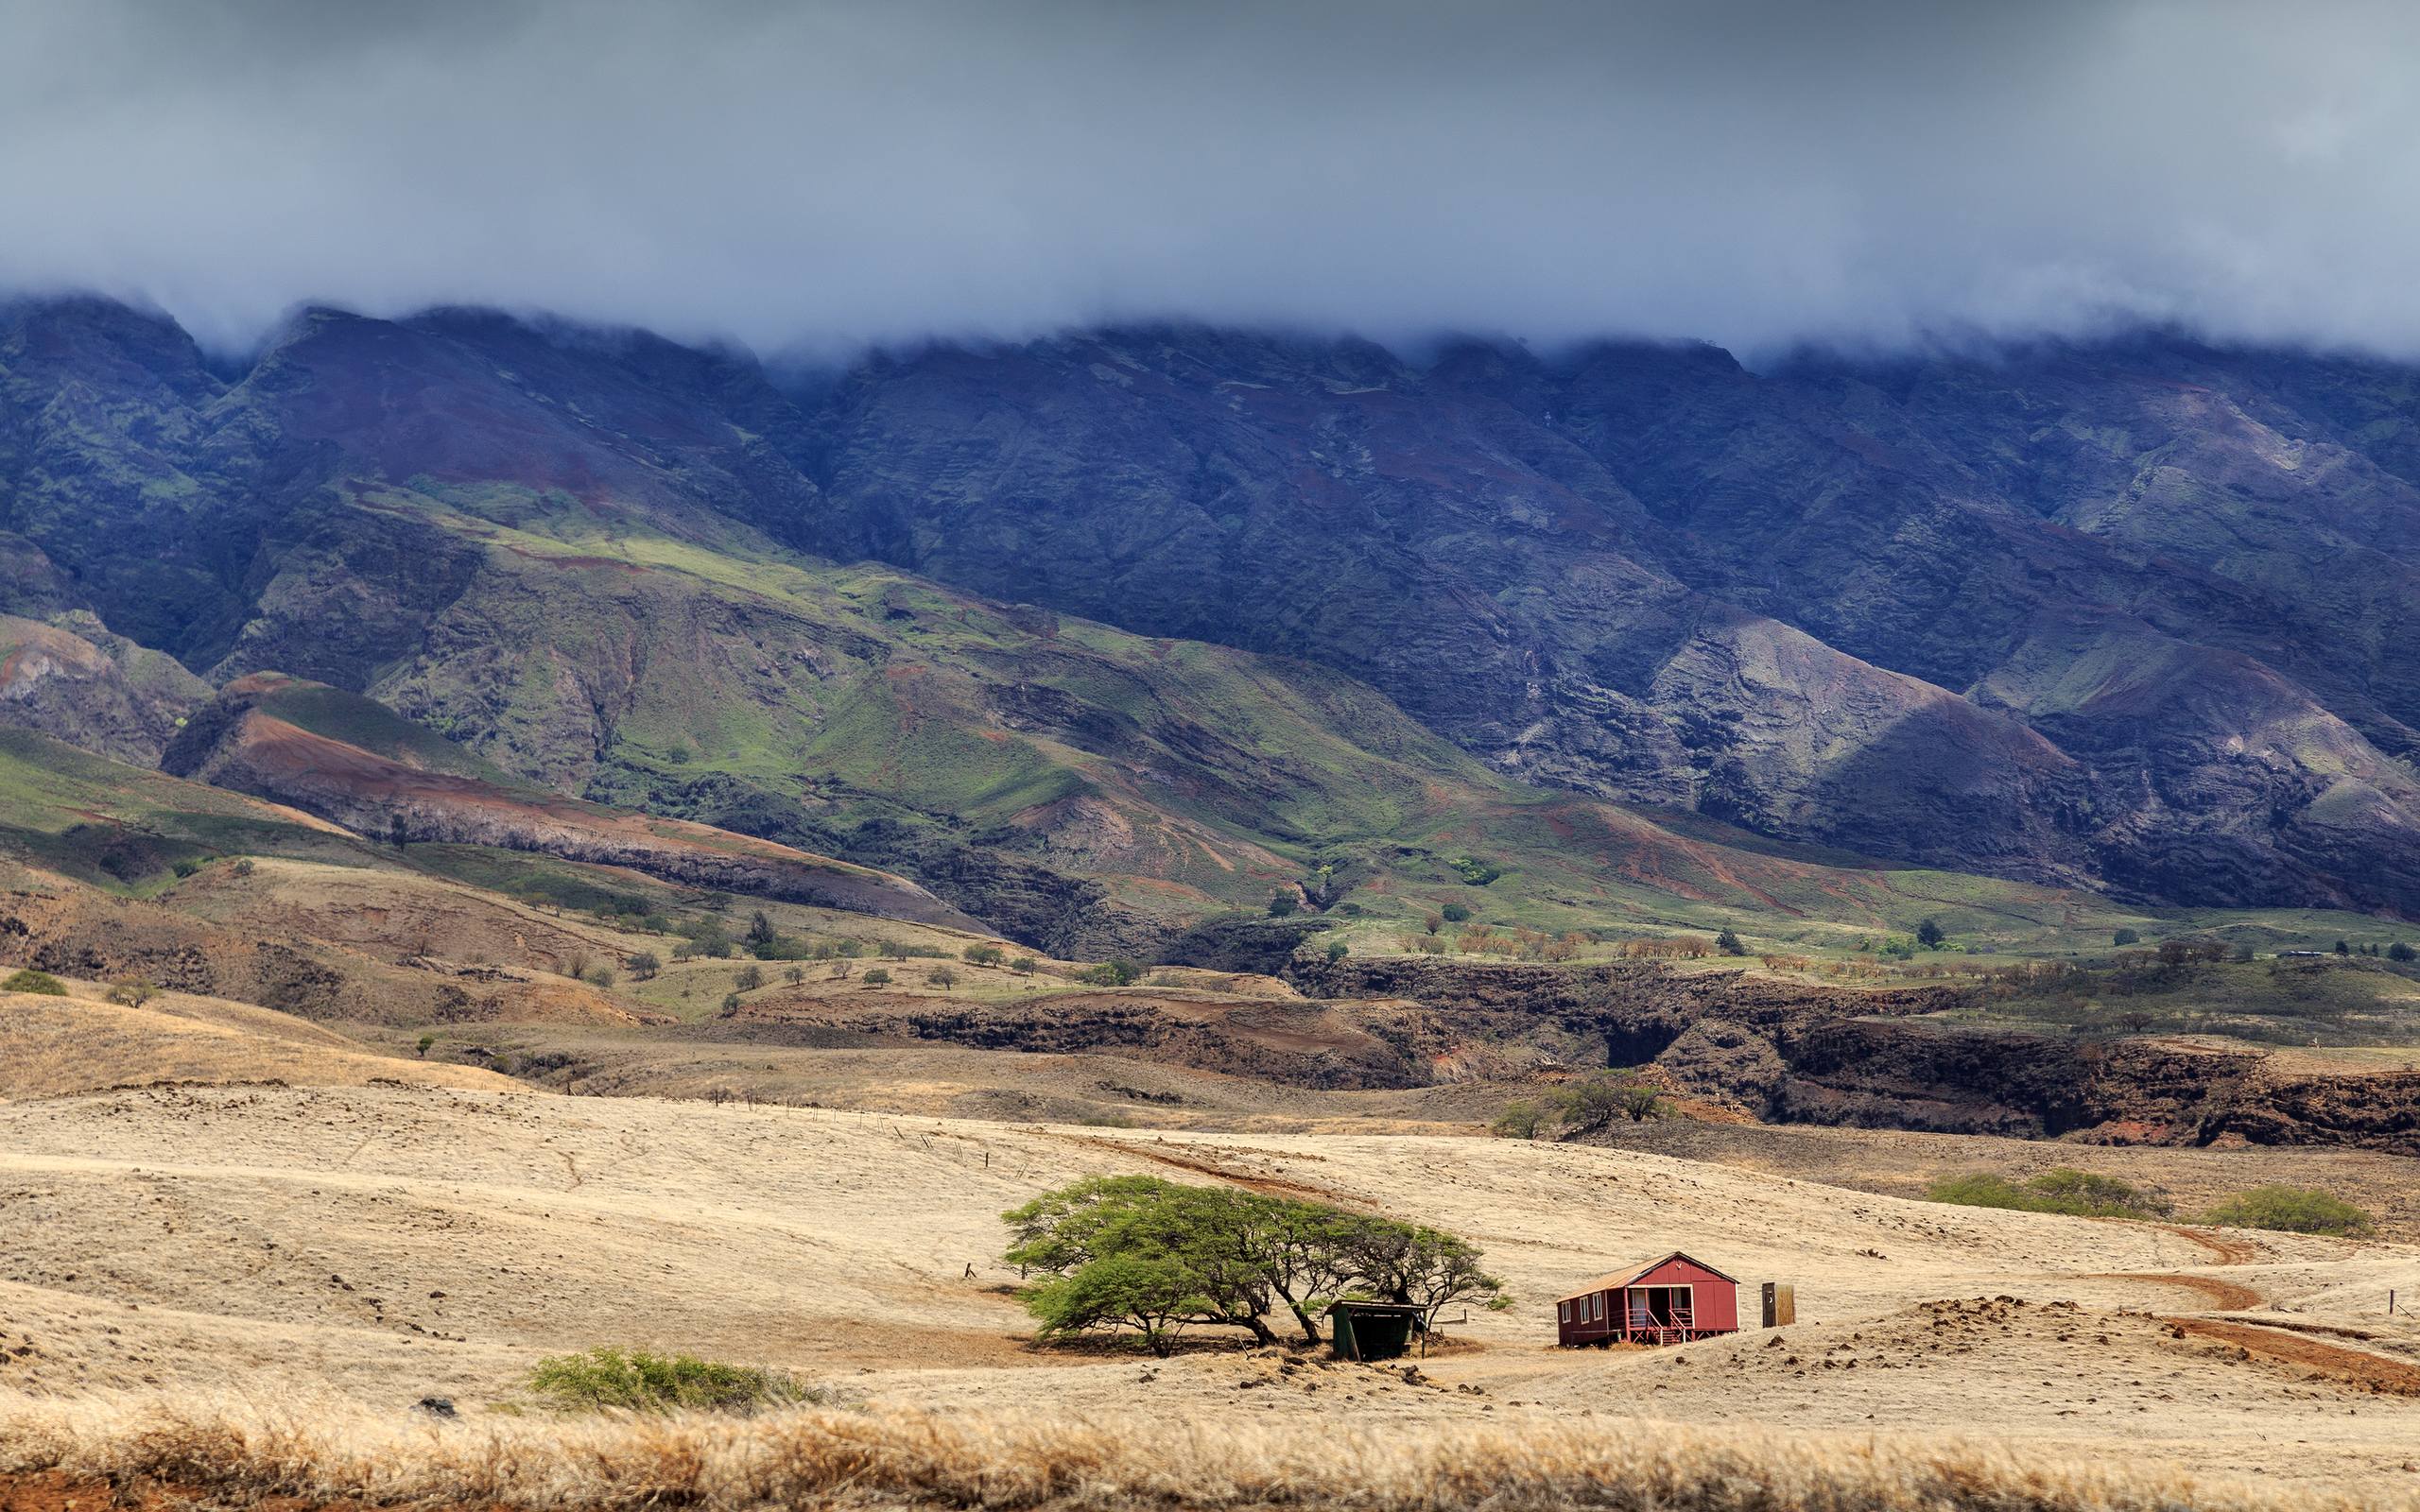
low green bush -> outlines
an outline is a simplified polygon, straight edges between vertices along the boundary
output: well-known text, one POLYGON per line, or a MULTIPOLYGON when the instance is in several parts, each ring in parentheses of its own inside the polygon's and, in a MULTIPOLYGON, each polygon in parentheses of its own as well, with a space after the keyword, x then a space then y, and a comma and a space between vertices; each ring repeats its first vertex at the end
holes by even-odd
POLYGON ((29 969, 18 971, 0 983, 0 990, 11 992, 63 996, 68 995, 66 988, 58 979, 46 973, 29 969))
POLYGON ((529 1389, 555 1405, 571 1410, 619 1410, 636 1412, 688 1410, 747 1413, 786 1406, 831 1404, 832 1393, 780 1371, 705 1361, 693 1357, 599 1348, 581 1353, 545 1358, 531 1371, 529 1389))
POLYGON ((2168 1200, 2121 1179, 2060 1166, 2019 1183, 1993 1173, 1975 1173, 1940 1178, 1927 1190, 1927 1200, 1958 1205, 2088 1217, 2150 1218, 2167 1216, 2174 1210, 2168 1200))
POLYGON ((2284 1185, 2267 1185, 2248 1191, 2204 1213, 2200 1221, 2211 1225, 2310 1234, 2355 1236, 2369 1233, 2375 1226, 2371 1213, 2323 1190, 2284 1185))

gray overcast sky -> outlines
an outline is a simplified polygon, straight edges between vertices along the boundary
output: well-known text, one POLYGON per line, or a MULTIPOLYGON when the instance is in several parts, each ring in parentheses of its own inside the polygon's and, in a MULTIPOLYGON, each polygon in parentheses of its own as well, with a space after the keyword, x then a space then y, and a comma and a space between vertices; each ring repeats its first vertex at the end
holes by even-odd
POLYGON ((2181 319, 2222 335, 2347 342, 2420 355, 2420 6, 2316 3, 1554 3, 1547 1, 881 0, 861 5, 522 3, 374 6, 343 0, 0 0, 0 287, 83 286, 156 301, 212 341, 240 343, 304 299, 390 312, 438 301, 494 302, 783 348, 942 334, 1009 335, 1104 318, 1167 316, 1349 327, 1384 337, 1464 328, 1554 339, 1606 333, 1706 336, 1751 352, 1801 338, 1897 343, 1919 332, 2081 330, 2130 316, 2181 319))

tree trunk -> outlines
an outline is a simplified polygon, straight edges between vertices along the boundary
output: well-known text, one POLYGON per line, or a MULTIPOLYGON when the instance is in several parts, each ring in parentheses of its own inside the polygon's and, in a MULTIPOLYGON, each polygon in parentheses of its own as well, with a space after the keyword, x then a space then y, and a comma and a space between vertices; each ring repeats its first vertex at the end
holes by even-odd
POLYGON ((1301 1327, 1306 1343, 1314 1349, 1324 1342, 1315 1319, 1294 1297, 1283 1282, 1277 1282, 1275 1288, 1301 1327))

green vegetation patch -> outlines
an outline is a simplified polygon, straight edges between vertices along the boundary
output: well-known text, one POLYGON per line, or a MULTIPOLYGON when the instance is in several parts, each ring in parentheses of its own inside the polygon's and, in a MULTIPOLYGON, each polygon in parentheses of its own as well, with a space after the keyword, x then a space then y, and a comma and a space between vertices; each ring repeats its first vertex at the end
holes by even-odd
POLYGON ((2267 1185, 2250 1190, 2204 1213, 2201 1221, 2210 1225, 2298 1233, 2352 1237, 2370 1233, 2376 1225, 2371 1213, 2323 1190, 2284 1185, 2267 1185))
POLYGON ((529 1388, 554 1405, 569 1410, 646 1412, 699 1411, 748 1413, 790 1406, 834 1404, 833 1393, 781 1371, 706 1361, 688 1355, 664 1355, 600 1347, 585 1352, 546 1358, 530 1372, 529 1388))
POLYGON ((2122 1179, 2059 1166, 2018 1183, 1993 1173, 1975 1173, 1940 1178, 1927 1190, 1927 1200, 1957 1205, 2085 1217, 2151 1218, 2169 1216, 2174 1211, 2171 1202, 2122 1179))
POLYGON ((0 991, 44 995, 67 996, 67 989, 58 979, 46 973, 29 969, 23 969, 16 971, 0 984, 0 991))

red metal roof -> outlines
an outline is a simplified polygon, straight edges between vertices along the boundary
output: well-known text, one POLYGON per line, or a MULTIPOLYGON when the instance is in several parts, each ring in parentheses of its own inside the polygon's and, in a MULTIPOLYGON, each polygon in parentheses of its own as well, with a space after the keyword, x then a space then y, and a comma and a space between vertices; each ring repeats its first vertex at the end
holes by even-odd
POLYGON ((1685 1261, 1734 1285, 1738 1284, 1735 1278, 1683 1252, 1674 1251, 1632 1267, 1608 1273, 1574 1291, 1556 1297, 1559 1302, 1601 1292, 1625 1289, 1654 1270, 1675 1261, 1685 1261))

